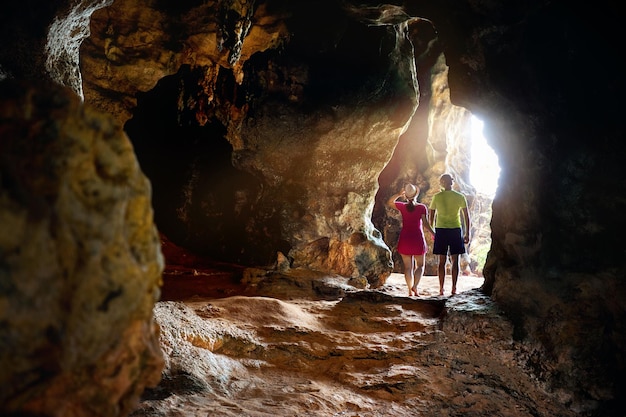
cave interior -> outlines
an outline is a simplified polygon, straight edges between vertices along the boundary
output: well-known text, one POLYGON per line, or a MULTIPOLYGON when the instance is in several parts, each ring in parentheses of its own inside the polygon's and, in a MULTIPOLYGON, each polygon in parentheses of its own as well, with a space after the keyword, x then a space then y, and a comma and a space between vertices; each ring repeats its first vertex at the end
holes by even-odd
MULTIPOLYGON (((340 415, 340 407, 353 407, 348 415, 433 415, 445 403, 448 415, 548 415, 624 416, 626 325, 625 252, 617 238, 625 227, 624 122, 617 102, 624 92, 617 3, 605 0, 587 6, 540 0, 511 5, 504 2, 436 2, 232 1, 60 0, 37 5, 31 0, 6 4, 0 22, 0 182, 0 321, 4 334, 0 347, 1 412, 10 415, 170 415, 172 398, 187 398, 182 415, 193 415, 193 407, 223 415, 266 415, 263 401, 288 415, 307 411, 306 400, 315 403, 320 415, 340 415), (470 205, 472 240, 462 261, 462 275, 481 283, 459 297, 428 296, 408 301, 396 280, 404 267, 395 247, 401 222, 384 204, 407 181, 420 187, 420 202, 429 205, 442 173, 452 173, 470 205), (484 136, 501 164, 496 195, 485 196, 470 182, 472 116, 484 121, 484 136), (456 372, 492 382, 508 370, 518 379, 487 387, 498 393, 492 401, 468 395, 470 382, 423 371, 438 360, 456 372), (381 335, 391 331, 401 340, 416 368, 394 373, 402 364, 382 354, 361 323, 342 318, 372 315, 364 324, 378 330, 384 350, 398 347, 381 335), (306 373, 318 388, 297 388, 298 397, 283 397, 284 386, 306 384, 285 369, 306 373), (231 381, 261 379, 264 360, 273 366, 265 381, 237 385, 231 381), (501 362, 485 364, 469 341, 501 362), (229 414, 228 395, 242 401, 238 414, 229 414), (415 378, 421 374, 435 386, 431 391, 415 378), (408 340, 420 333, 424 351, 408 340), (337 395, 337 405, 322 401, 325 395, 337 395), (371 372, 388 366, 386 377, 371 372), (436 388, 445 393, 425 400, 436 388), (188 359, 176 357, 184 345, 188 359), (360 343, 345 335, 362 334, 360 343), (319 306, 333 301, 333 311, 319 306)), ((437 257, 426 255, 425 276, 436 276, 437 257)))

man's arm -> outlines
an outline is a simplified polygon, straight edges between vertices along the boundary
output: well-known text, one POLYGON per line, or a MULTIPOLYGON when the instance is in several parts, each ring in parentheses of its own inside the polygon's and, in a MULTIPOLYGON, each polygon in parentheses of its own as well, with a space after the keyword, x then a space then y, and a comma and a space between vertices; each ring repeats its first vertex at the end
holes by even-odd
POLYGON ((462 207, 461 210, 463 218, 465 225, 464 243, 469 243, 470 237, 470 227, 471 229, 470 219, 467 207, 462 207))
POLYGON ((435 223, 434 224, 435 218, 435 209, 429 209, 429 222, 432 227, 434 227, 435 223))

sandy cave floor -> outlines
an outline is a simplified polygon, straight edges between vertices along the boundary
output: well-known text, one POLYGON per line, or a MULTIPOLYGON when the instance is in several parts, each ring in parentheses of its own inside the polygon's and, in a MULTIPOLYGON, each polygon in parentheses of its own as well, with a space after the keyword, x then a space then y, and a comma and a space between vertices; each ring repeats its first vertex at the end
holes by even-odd
POLYGON ((383 287, 376 290, 351 290, 335 277, 317 277, 303 285, 302 279, 286 280, 281 278, 267 285, 244 286, 229 274, 193 270, 167 276, 162 299, 155 308, 155 317, 161 328, 161 343, 167 360, 163 380, 158 387, 148 390, 133 416, 414 416, 571 416, 576 415, 562 405, 567 399, 545 392, 540 385, 523 367, 523 350, 511 340, 512 329, 488 298, 478 290, 483 281, 481 277, 459 276, 457 295, 450 297, 450 276, 446 278, 445 296, 439 296, 438 277, 424 276, 419 287, 421 297, 409 297, 403 274, 392 274, 383 287), (320 293, 330 296, 320 298, 318 284, 321 280, 327 289, 320 293))
MULTIPOLYGON (((408 296, 408 291, 403 274, 393 273, 387 280, 385 285, 381 290, 387 293, 397 296, 408 296)), ((423 276, 417 289, 421 297, 439 297, 439 280, 437 276, 423 276)), ((461 293, 470 290, 478 288, 483 284, 484 278, 476 276, 466 275, 461 275, 457 281, 457 293, 461 293)), ((451 294, 451 278, 448 274, 444 282, 444 297, 449 297, 451 294)))

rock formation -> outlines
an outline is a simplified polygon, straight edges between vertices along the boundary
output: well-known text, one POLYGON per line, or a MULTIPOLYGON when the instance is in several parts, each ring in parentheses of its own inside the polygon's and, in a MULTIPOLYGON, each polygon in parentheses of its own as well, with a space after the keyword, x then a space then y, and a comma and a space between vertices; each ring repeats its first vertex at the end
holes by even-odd
POLYGON ((141 167, 152 183, 155 224, 169 239, 201 255, 249 266, 269 266, 279 258, 291 268, 303 268, 367 281, 371 288, 383 286, 393 267, 385 213, 380 206, 390 189, 408 178, 420 185, 427 200, 441 171, 454 170, 468 194, 466 165, 441 136, 450 134, 433 115, 449 114, 449 120, 462 121, 470 112, 484 119, 487 139, 498 154, 502 170, 491 222, 492 246, 485 265, 483 290, 513 322, 512 337, 526 347, 528 367, 547 390, 563 393, 559 399, 574 411, 599 415, 624 415, 624 315, 623 258, 617 237, 624 226, 623 123, 616 101, 624 93, 623 62, 616 57, 620 26, 616 4, 604 0, 583 7, 562 1, 533 0, 525 3, 428 1, 387 3, 315 1, 240 1, 168 2, 132 0, 68 2, 58 0, 30 12, 27 3, 11 3, 1 17, 0 78, 41 78, 66 84, 89 105, 112 114, 127 131, 141 167), (462 110, 438 109, 441 89, 462 110), (72 50, 88 34, 80 49, 80 74, 74 70, 72 50), (68 48, 48 48, 51 38, 68 48), (446 71, 446 80, 431 81, 446 71))
POLYGON ((386 24, 368 28, 330 1, 323 9, 312 4, 295 10, 287 8, 269 13, 270 4, 259 6, 250 18, 245 9, 219 13, 219 2, 177 11, 146 8, 138 1, 119 2, 93 15, 92 36, 83 49, 86 85, 90 86, 87 101, 102 102, 103 90, 113 97, 135 96, 138 89, 155 83, 166 71, 159 59, 149 58, 156 53, 169 56, 167 63, 175 62, 180 70, 158 83, 151 92, 137 98, 137 106, 126 126, 145 171, 155 184, 156 219, 161 230, 171 239, 201 253, 208 253, 227 261, 263 265, 272 264, 279 250, 292 257, 293 264, 354 277, 365 276, 373 286, 380 285, 391 270, 390 251, 371 221, 378 175, 390 158, 395 144, 414 110, 417 101, 414 64, 405 26, 386 24), (230 48, 220 49, 224 34, 216 29, 229 23, 230 15, 256 21, 236 57, 230 48), (326 19, 325 29, 311 39, 309 21, 312 13, 321 13, 326 19), (173 22, 185 29, 173 41, 165 27, 173 22), (142 78, 127 84, 116 80, 131 76, 142 78), (112 47, 116 52, 114 62, 105 53, 112 47), (164 164, 172 167, 172 173, 163 172, 164 164), (137 36, 148 40, 137 45, 137 36), (141 13, 131 12, 140 6, 141 13))
POLYGON ((84 415, 101 416, 124 415, 133 409, 146 386, 154 386, 160 379, 163 359, 152 314, 154 303, 159 299, 163 261, 150 203, 150 183, 140 170, 130 142, 120 126, 107 117, 84 107, 77 96, 68 88, 46 84, 6 81, 0 85, 0 222, 2 226, 0 237, 1 274, 0 317, 2 336, 0 343, 0 413, 21 415, 78 416, 84 415))

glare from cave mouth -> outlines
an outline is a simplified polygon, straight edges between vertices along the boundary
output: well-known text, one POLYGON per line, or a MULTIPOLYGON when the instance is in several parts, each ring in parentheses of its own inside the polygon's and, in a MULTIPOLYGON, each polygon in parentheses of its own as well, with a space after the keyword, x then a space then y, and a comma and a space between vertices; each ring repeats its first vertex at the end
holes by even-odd
POLYGON ((477 192, 485 195, 493 199, 497 189, 500 168, 497 155, 494 151, 488 144, 483 134, 483 121, 472 115, 471 120, 471 142, 472 140, 471 153, 470 183, 476 188, 477 192))

